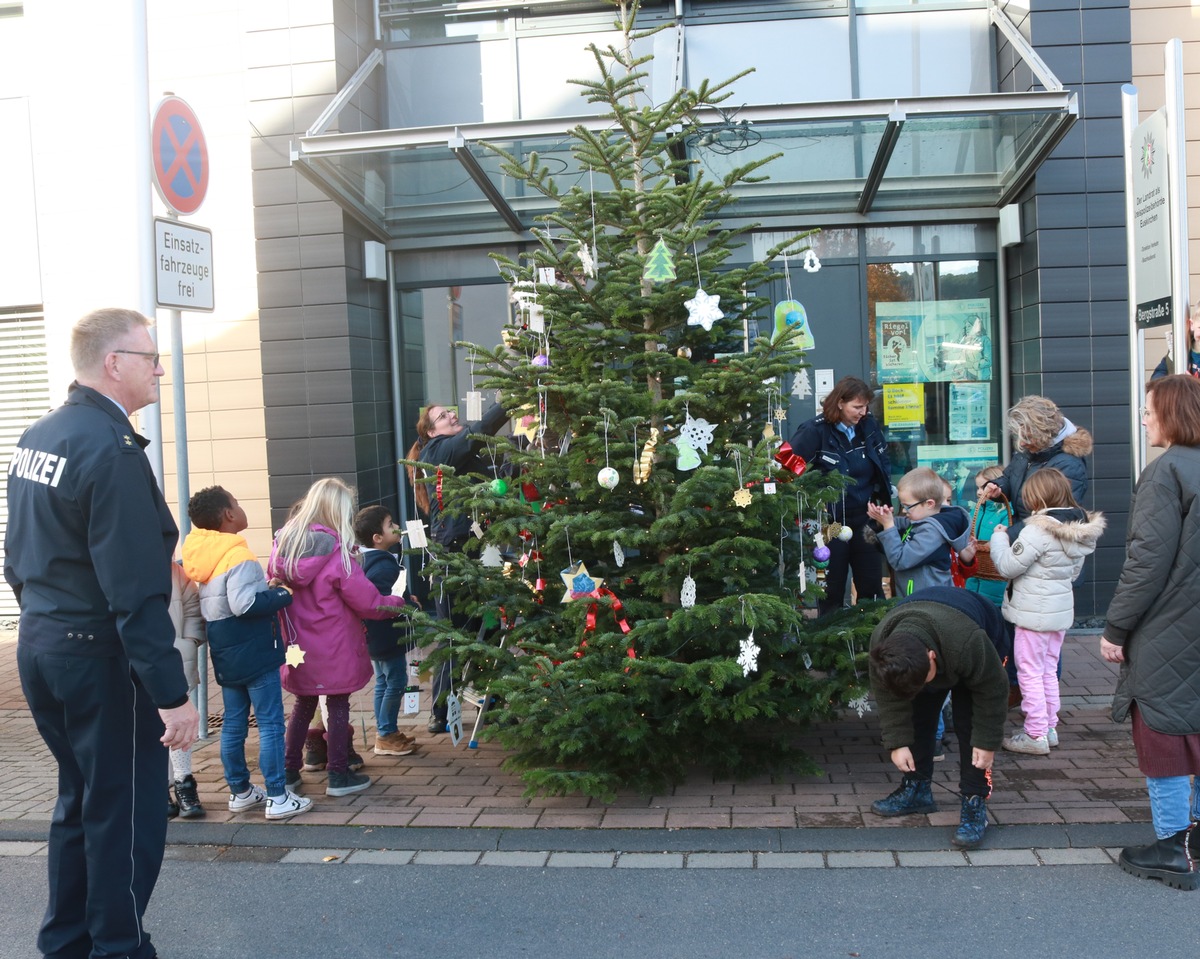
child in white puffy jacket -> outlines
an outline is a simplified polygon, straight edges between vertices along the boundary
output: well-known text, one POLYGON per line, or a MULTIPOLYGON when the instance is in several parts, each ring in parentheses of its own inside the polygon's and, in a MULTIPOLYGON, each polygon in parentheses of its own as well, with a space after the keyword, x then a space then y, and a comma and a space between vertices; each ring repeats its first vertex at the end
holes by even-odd
POLYGON ((1020 493, 1032 515, 1010 532, 1005 526, 997 526, 990 538, 990 554, 999 573, 1012 582, 1001 607, 1004 618, 1015 625, 1014 655, 1025 716, 1024 729, 1002 741, 1004 750, 1042 756, 1058 743, 1057 726, 1060 701, 1057 668, 1066 630, 1074 620, 1073 583, 1081 572, 1085 558, 1093 552, 1106 524, 1101 513, 1088 513, 1074 501, 1069 480, 1055 468, 1043 468, 1029 475, 1020 493))

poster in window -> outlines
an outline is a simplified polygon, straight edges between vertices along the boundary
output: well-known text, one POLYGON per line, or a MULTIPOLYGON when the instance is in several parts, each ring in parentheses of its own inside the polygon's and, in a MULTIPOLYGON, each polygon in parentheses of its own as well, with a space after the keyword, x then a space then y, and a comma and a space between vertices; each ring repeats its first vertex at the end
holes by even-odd
POLYGON ((884 384, 883 389, 883 408, 884 424, 889 430, 904 431, 920 430, 925 424, 925 401, 923 384, 884 384))
POLYGON ((877 365, 880 383, 989 381, 992 377, 991 306, 987 297, 919 303, 876 303, 877 343, 877 365))
POLYGON ((975 475, 986 466, 998 464, 998 443, 965 443, 963 444, 929 445, 917 446, 917 466, 930 468, 950 484, 952 491, 951 503, 970 508, 976 500, 975 475))
POLYGON ((879 303, 877 307, 877 364, 879 383, 910 383, 918 381, 917 357, 914 348, 914 333, 920 324, 920 316, 912 312, 912 304, 900 303, 879 303), (903 313, 895 312, 898 307, 903 313))
POLYGON ((949 437, 951 441, 966 442, 990 439, 991 409, 991 383, 982 382, 956 383, 950 383, 949 396, 949 437))

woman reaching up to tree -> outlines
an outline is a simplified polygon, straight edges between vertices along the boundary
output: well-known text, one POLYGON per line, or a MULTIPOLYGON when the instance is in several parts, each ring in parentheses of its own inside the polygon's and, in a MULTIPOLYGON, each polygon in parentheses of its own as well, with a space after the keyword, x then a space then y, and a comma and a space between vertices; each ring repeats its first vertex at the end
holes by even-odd
POLYGON ((791 449, 809 465, 825 473, 837 471, 846 477, 844 496, 830 506, 833 520, 849 527, 853 534, 848 542, 835 539, 827 544, 830 554, 826 576, 825 597, 820 604, 821 615, 842 608, 848 576, 851 570, 858 598, 883 598, 881 555, 874 545, 864 539, 862 532, 867 522, 867 507, 870 502, 891 506, 891 490, 886 445, 879 423, 868 411, 873 392, 867 382, 848 375, 839 380, 822 404, 822 413, 801 425, 790 440, 791 449))

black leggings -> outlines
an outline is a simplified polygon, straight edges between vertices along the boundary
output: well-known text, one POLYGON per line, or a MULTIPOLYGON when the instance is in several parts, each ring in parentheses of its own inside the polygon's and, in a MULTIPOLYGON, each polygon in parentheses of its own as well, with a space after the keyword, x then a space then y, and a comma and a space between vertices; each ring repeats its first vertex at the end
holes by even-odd
MULTIPOLYGON (((955 734, 959 745, 960 769, 959 788, 964 797, 977 796, 988 798, 991 792, 991 771, 977 769, 971 764, 972 750, 972 719, 973 697, 970 689, 963 684, 950 689, 955 734)), ((932 779, 938 721, 947 692, 945 688, 932 690, 926 686, 915 698, 912 705, 913 713, 914 741, 910 748, 914 759, 917 778, 932 779)))

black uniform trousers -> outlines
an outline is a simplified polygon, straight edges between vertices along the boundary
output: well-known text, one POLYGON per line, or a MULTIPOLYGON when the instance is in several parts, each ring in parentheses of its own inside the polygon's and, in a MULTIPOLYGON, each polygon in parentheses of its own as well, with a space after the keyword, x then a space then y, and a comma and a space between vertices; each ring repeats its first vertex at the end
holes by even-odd
MULTIPOLYGON (((973 694, 968 686, 961 684, 950 689, 955 733, 959 747, 960 773, 959 785, 963 797, 980 796, 987 800, 991 793, 991 772, 972 766, 972 720, 973 694)), ((925 687, 912 701, 914 741, 910 749, 913 756, 916 778, 931 780, 933 775, 933 757, 939 744, 935 743, 938 723, 948 690, 925 687)))
POLYGON ((163 727, 159 713, 123 655, 96 656, 67 655, 18 642, 18 665, 22 686, 38 729, 59 765, 58 797, 49 832, 49 902, 37 942, 40 952, 54 959, 85 959, 95 956, 153 959, 157 954, 141 922, 162 865, 167 827, 161 787, 166 779, 168 751, 160 742, 163 727))
POLYGON ((844 608, 847 583, 852 573, 858 599, 863 600, 883 597, 882 574, 882 554, 876 546, 867 542, 863 536, 863 530, 868 517, 864 514, 847 516, 846 523, 854 532, 849 542, 834 539, 826 544, 830 552, 829 562, 825 577, 825 597, 819 602, 819 611, 821 615, 844 608))

